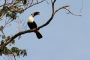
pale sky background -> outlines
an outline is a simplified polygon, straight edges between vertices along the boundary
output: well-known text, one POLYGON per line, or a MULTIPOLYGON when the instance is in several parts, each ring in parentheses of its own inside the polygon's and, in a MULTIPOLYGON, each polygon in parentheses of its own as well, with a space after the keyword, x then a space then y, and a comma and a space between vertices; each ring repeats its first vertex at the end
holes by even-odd
MULTIPOLYGON (((24 57, 17 58, 17 60, 90 60, 90 6, 89 8, 90 4, 90 0, 61 0, 57 0, 56 4, 56 8, 60 7, 64 5, 70 5, 70 9, 73 13, 77 14, 81 14, 83 16, 75 16, 70 14, 66 14, 66 11, 62 10, 57 13, 54 18, 49 25, 41 29, 40 30, 40 31, 43 36, 43 38, 39 40, 36 37, 34 33, 29 33, 22 36, 22 39, 18 40, 16 40, 16 42, 15 46, 22 48, 27 50, 28 54, 28 56, 27 56, 23 58, 24 57), (82 2, 83 1, 83 5, 82 2)), ((32 12, 39 11, 41 12, 41 15, 36 17, 35 20, 39 26, 40 25, 41 25, 47 21, 50 16, 51 12, 50 4, 48 4, 45 2, 43 3, 38 5, 31 8, 27 10, 21 15, 18 17, 22 20, 27 21, 28 17, 32 12)), ((0 60, 3 60, 8 59, 8 58, 4 56, 2 57, 1 55, 0 60)), ((8 30, 5 32, 7 33, 11 32, 14 33, 16 32, 9 31, 12 29, 8 30)), ((14 25, 16 25, 15 22, 14 25)), ((26 26, 26 25, 27 24, 23 25, 26 26)), ((14 27, 13 25, 12 27, 14 27)), ((13 28, 12 30, 14 30, 13 28)))

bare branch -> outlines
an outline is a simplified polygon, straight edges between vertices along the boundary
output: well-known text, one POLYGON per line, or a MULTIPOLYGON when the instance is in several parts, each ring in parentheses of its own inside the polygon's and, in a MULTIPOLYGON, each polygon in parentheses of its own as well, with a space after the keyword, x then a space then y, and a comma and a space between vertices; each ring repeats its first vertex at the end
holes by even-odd
POLYGON ((68 6, 69 8, 68 4, 67 6, 63 6, 56 10, 54 13, 55 14, 62 9, 66 9, 68 6))
POLYGON ((48 25, 54 17, 54 14, 52 14, 50 18, 49 18, 47 22, 42 25, 38 27, 38 29, 42 28, 48 25))
MULTIPOLYGON (((33 30, 28 30, 19 32, 13 36, 5 43, 4 44, 3 46, 5 46, 9 44, 11 42, 16 38, 21 35, 32 32, 36 31, 36 29, 31 29, 33 30)), ((7 39, 6 38, 6 40, 7 40, 7 39)))
POLYGON ((3 25, 4 28, 14 20, 9 20, 11 21, 6 22, 4 26, 3 25))
MULTIPOLYGON (((44 2, 46 0, 42 0, 42 1, 35 3, 31 5, 30 5, 23 10, 25 10, 31 7, 40 3, 44 2)), ((32 1, 33 3, 33 0, 32 1)))
POLYGON ((69 10, 70 9, 65 8, 65 10, 66 10, 71 14, 77 16, 82 16, 80 15, 74 14, 74 13, 69 10))

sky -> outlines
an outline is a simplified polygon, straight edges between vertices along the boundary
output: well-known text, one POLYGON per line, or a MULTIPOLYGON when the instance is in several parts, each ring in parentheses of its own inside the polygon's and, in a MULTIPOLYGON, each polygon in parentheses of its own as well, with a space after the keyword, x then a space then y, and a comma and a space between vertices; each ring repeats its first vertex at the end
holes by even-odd
MULTIPOLYGON (((73 13, 77 14, 81 14, 83 16, 76 16, 69 14, 64 10, 59 11, 55 16, 53 20, 51 21, 49 25, 41 29, 40 30, 40 31, 43 36, 43 38, 39 40, 40 39, 37 39, 34 33, 29 33, 22 36, 22 39, 18 40, 16 40, 16 42, 15 46, 20 47, 18 48, 26 49, 28 53, 28 55, 27 56, 23 58, 24 57, 17 58, 17 60, 90 60, 90 26, 89 28, 90 24, 90 9, 89 4, 90 6, 90 0, 63 0, 65 1, 61 0, 57 0, 55 8, 56 9, 64 5, 68 5, 71 7, 69 8, 73 13)), ((49 18, 51 14, 51 8, 49 3, 48 5, 45 1, 44 3, 38 5, 30 8, 23 13, 23 14, 19 16, 19 19, 24 20, 22 21, 27 22, 27 20, 29 16, 32 12, 39 11, 40 11, 41 14, 35 18, 36 23, 37 21, 38 26, 39 26, 46 22, 49 18)), ((2 57, 1 55, 0 60, 4 60, 8 58, 4 56, 2 57)), ((11 33, 16 33, 9 30, 7 30, 6 33, 13 32, 11 33)), ((23 25, 26 26, 26 25, 27 24, 23 25)), ((29 29, 28 26, 27 29, 29 29)), ((15 26, 15 23, 14 24, 15 26)), ((12 27, 13 29, 13 26, 12 27)))

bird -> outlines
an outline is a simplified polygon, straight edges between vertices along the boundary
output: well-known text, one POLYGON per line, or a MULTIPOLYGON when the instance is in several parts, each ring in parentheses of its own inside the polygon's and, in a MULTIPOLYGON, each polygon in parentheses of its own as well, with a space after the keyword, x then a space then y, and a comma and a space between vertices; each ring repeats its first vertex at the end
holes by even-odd
MULTIPOLYGON (((35 19, 35 16, 40 15, 40 12, 35 12, 33 13, 29 16, 28 21, 27 23, 29 28, 32 29, 38 28, 37 27, 37 25, 34 19, 35 19)), ((34 31, 34 32, 39 40, 40 39, 42 38, 41 32, 40 34, 39 30, 38 30, 34 31)))

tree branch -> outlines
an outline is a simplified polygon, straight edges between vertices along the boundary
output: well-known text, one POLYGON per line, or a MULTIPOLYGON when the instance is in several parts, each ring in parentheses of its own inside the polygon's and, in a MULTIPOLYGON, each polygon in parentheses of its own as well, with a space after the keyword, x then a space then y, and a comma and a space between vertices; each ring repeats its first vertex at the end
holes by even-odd
MULTIPOLYGON (((13 36, 5 43, 4 42, 4 46, 8 45, 9 43, 13 41, 13 40, 19 36, 27 33, 33 32, 37 29, 32 29, 34 30, 30 30, 22 31, 17 33, 13 36)), ((6 40, 7 40, 7 39, 6 38, 6 40)))
POLYGON ((63 6, 57 9, 54 13, 55 15, 59 10, 64 9, 65 9, 70 6, 67 5, 65 6, 63 6))
POLYGON ((32 0, 31 4, 27 7, 23 10, 25 10, 31 7, 40 3, 44 2, 46 0, 39 1, 41 2, 37 2, 33 4, 32 5, 33 1, 34 0, 32 0))
POLYGON ((69 13, 76 16, 80 16, 82 15, 75 14, 68 9, 66 8, 64 9, 68 11, 68 13, 69 13))

